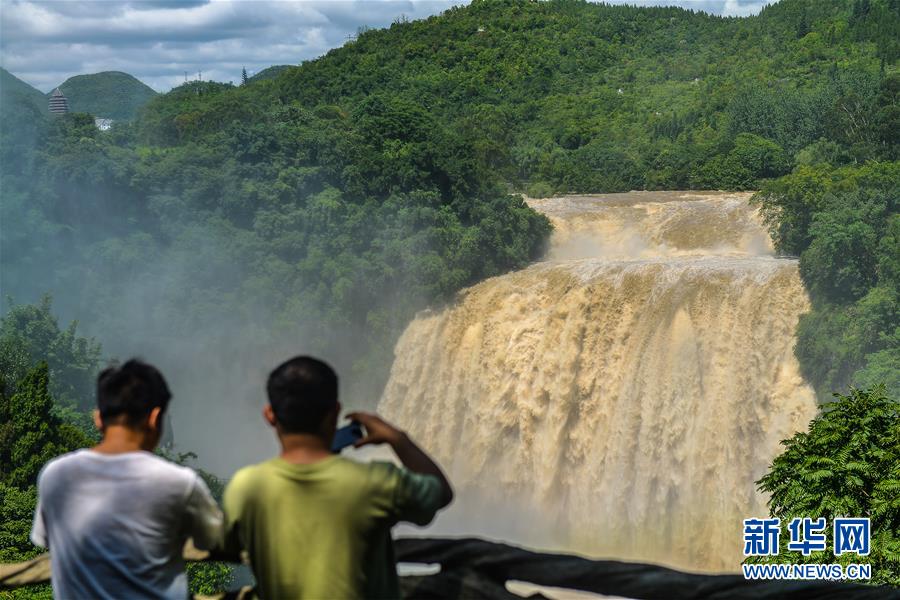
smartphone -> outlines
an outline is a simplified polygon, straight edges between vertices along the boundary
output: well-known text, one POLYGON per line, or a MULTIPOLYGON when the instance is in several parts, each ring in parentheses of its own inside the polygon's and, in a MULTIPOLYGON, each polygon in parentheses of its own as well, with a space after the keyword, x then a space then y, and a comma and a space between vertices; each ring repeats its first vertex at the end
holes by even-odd
POLYGON ((332 453, 339 453, 345 448, 354 444, 355 442, 363 437, 362 425, 359 422, 353 421, 349 424, 336 430, 331 449, 332 453))

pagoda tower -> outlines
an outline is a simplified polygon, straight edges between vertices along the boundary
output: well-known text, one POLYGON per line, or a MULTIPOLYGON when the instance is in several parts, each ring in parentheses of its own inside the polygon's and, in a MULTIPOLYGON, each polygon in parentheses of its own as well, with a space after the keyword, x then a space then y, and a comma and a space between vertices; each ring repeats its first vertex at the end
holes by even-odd
POLYGON ((68 101, 59 88, 56 88, 51 95, 49 99, 49 111, 54 114, 65 114, 69 112, 68 101))

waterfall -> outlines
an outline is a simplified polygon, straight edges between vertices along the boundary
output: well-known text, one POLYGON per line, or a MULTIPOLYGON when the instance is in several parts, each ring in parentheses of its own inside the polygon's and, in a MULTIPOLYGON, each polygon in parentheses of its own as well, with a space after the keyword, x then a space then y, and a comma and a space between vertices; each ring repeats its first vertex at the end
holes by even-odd
POLYGON ((766 500, 754 487, 780 449, 779 441, 806 427, 817 411, 813 390, 802 379, 793 350, 798 317, 809 308, 796 261, 776 257, 748 194, 665 192, 634 192, 599 196, 574 196, 529 201, 552 220, 555 229, 546 261, 468 287, 448 308, 420 313, 399 339, 390 378, 378 409, 407 430, 439 459, 457 488, 457 503, 439 527, 454 533, 478 533, 541 547, 579 552, 593 556, 647 561, 700 571, 734 571, 742 559, 742 518, 767 515, 766 500))

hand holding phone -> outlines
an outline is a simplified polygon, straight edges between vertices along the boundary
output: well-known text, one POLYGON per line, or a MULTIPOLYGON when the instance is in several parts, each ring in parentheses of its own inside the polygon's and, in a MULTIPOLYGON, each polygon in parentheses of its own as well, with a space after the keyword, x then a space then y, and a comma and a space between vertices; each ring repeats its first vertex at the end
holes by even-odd
POLYGON ((353 421, 349 424, 336 430, 330 451, 336 454, 341 452, 346 447, 354 445, 356 441, 363 437, 362 425, 357 421, 353 421))
POLYGON ((405 435, 402 431, 376 414, 364 412, 354 412, 347 415, 346 418, 350 419, 354 422, 362 424, 365 430, 366 436, 357 442, 356 446, 371 445, 378 445, 386 443, 395 446, 405 435))

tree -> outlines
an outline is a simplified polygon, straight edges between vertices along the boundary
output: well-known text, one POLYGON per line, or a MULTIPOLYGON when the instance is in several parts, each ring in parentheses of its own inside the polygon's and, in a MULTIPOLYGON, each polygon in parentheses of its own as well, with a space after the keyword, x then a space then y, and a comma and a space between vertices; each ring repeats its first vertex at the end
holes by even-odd
MULTIPOLYGON (((47 363, 41 363, 30 370, 16 386, 16 393, 8 398, 0 387, 0 562, 12 562, 28 560, 43 551, 31 544, 29 538, 37 497, 36 481, 39 471, 47 461, 59 455, 92 444, 91 440, 73 426, 53 416, 53 400, 49 391, 47 363)), ((190 589, 193 594, 211 594, 223 591, 233 581, 233 569, 225 563, 204 562, 188 564, 187 569, 190 589)), ((16 590, 15 597, 30 598, 49 598, 49 585, 16 590)), ((218 499, 221 495, 222 482, 207 472, 198 470, 218 499)), ((191 452, 176 456, 180 464, 195 456, 191 452)))
POLYGON ((804 7, 801 13, 800 18, 797 24, 796 29, 796 34, 797 38, 802 38, 808 34, 811 31, 807 17, 805 7, 804 7))
POLYGON ((813 239, 809 246, 801 255, 801 273, 814 296, 836 301, 856 300, 866 294, 878 281, 878 263, 879 225, 885 222, 884 212, 889 200, 883 194, 873 194, 869 197, 858 192, 838 195, 826 194, 822 200, 829 208, 814 215, 809 231, 813 239))
MULTIPOLYGON (((36 488, 32 486, 24 490, 0 482, 0 562, 4 563, 26 561, 44 552, 32 544, 29 539, 37 497, 36 488)), ((52 590, 49 584, 30 586, 0 593, 4 599, 29 600, 52 600, 52 590)))
POLYGON ((875 116, 877 136, 886 149, 885 153, 887 157, 896 160, 900 157, 900 73, 895 72, 886 76, 881 83, 879 93, 876 99, 877 112, 875 116))
POLYGON ((46 362, 41 362, 30 370, 16 386, 16 392, 8 397, 4 395, 0 411, 0 480, 4 483, 23 489, 35 484, 40 470, 47 461, 58 455, 90 444, 91 440, 77 428, 54 415, 52 398, 49 389, 49 372, 46 362))
POLYGON ((241 79, 241 83, 242 85, 246 85, 247 84, 249 80, 247 72, 245 67, 242 67, 241 79))
POLYGON ((60 329, 57 318, 52 314, 52 298, 46 294, 37 305, 13 305, 0 320, 0 366, 7 389, 11 392, 19 381, 36 362, 43 360, 47 362, 50 378, 50 391, 58 404, 76 406, 84 409, 93 408, 95 379, 99 366, 101 353, 99 343, 92 338, 79 336, 77 332, 78 324, 75 320, 65 329, 60 329))
MULTIPOLYGON (((4 383, 0 381, 0 562, 11 562, 27 560, 43 552, 32 544, 29 538, 37 497, 36 481, 40 470, 46 462, 57 455, 89 445, 91 441, 79 429, 55 416, 49 389, 47 364, 42 362, 31 368, 15 386, 15 393, 9 396, 4 383)), ((49 584, 16 590, 11 596, 17 598, 51 598, 51 592, 49 584)))
POLYGON ((735 138, 734 146, 727 155, 718 155, 700 168, 694 179, 694 184, 703 187, 724 187, 730 189, 751 189, 759 185, 760 180, 772 178, 786 174, 790 168, 790 161, 787 154, 782 147, 772 141, 754 134, 742 133, 735 138))
POLYGON ((900 243, 900 217, 896 200, 900 191, 900 162, 871 163, 837 168, 826 163, 798 166, 791 174, 766 183, 753 200, 759 204, 776 246, 781 252, 800 256, 800 271, 812 299, 812 311, 800 318, 796 351, 804 375, 822 396, 828 392, 851 384, 871 386, 877 383, 885 383, 890 396, 900 391, 896 365, 890 362, 900 344, 900 243))
MULTIPOLYGON (((757 482, 760 491, 771 495, 769 503, 771 516, 781 518, 782 539, 788 539, 787 526, 792 518, 825 518, 829 526, 835 517, 866 517, 871 519, 871 555, 863 557, 852 554, 837 556, 815 552, 808 556, 785 550, 775 557, 754 558, 754 562, 786 563, 867 563, 872 565, 872 583, 900 585, 900 436, 900 403, 886 395, 883 385, 865 390, 851 388, 849 395, 834 394, 836 400, 825 406, 823 413, 812 421, 807 432, 800 432, 782 443, 786 450, 774 459, 770 471, 757 482)), ((830 531, 826 530, 829 550, 832 543, 830 531)))

